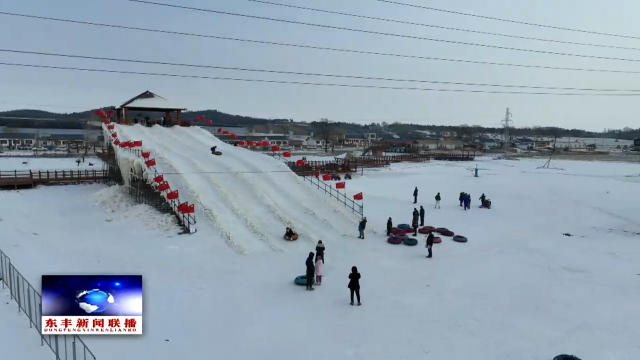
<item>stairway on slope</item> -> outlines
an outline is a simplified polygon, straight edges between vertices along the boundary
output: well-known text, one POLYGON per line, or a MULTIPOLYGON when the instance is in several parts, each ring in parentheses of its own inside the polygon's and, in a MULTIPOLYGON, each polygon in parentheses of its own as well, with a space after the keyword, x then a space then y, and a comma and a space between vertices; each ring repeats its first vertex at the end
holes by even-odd
POLYGON ((267 248, 261 245, 258 241, 254 241, 255 235, 248 230, 243 222, 235 213, 231 203, 222 198, 219 192, 213 190, 209 178, 200 170, 191 165, 188 157, 184 156, 176 146, 166 139, 159 138, 152 133, 150 128, 134 125, 136 126, 123 126, 121 132, 125 133, 132 138, 143 140, 143 148, 152 152, 152 157, 161 158, 161 163, 174 169, 171 176, 166 176, 172 187, 177 188, 183 194, 188 195, 198 204, 197 209, 203 213, 199 218, 199 234, 203 234, 202 229, 202 223, 204 219, 208 219, 210 224, 220 235, 225 241, 227 245, 235 251, 244 254, 255 251, 262 251, 267 248), (172 181, 177 177, 181 177, 183 181, 177 186, 172 181))

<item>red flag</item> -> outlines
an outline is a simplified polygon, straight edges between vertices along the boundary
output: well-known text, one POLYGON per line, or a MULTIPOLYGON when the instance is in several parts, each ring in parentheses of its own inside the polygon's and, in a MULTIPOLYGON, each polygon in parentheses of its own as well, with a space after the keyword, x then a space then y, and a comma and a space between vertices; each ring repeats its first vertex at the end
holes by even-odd
POLYGON ((155 177, 154 180, 156 183, 160 183, 164 181, 163 175, 159 175, 155 177))
POLYGON ((115 139, 114 143, 115 145, 119 145, 120 143, 119 139, 115 139))
POLYGON ((192 204, 184 208, 183 213, 186 214, 191 214, 195 213, 195 206, 196 205, 192 204))
POLYGON ((213 120, 207 120, 205 123, 205 125, 211 126, 213 124, 212 121, 213 120))
POLYGON ((200 120, 199 116, 198 118, 197 116, 194 120, 197 122, 201 121, 200 120))
POLYGON ((246 145, 245 144, 245 142, 246 141, 243 140, 239 141, 239 145, 242 146, 246 145))
POLYGON ((122 142, 121 145, 123 147, 130 147, 131 142, 129 141, 124 141, 126 142, 122 142))
POLYGON ((218 128, 217 131, 219 133, 223 132, 222 131, 222 128, 218 128))
POLYGON ((344 182, 339 182, 335 184, 337 190, 338 189, 345 189, 346 185, 346 183, 344 182))
POLYGON ((305 165, 305 161, 301 159, 300 159, 296 161, 296 165, 299 166, 303 166, 305 165))
MULTIPOLYGON (((113 130, 114 128, 114 124, 108 124, 108 128, 109 130, 113 130)), ((109 120, 105 121, 108 122, 108 121, 109 120)))
POLYGON ((272 146, 271 149, 273 152, 279 151, 280 149, 280 147, 276 145, 274 146, 272 146))
POLYGON ((322 180, 327 181, 331 180, 331 175, 326 174, 322 176, 322 180))
POLYGON ((117 138, 117 134, 118 133, 114 132, 110 135, 114 138, 117 138))
POLYGON ((291 157, 291 153, 289 152, 283 152, 282 156, 285 157, 291 157))
POLYGON ((142 152, 142 154, 141 154, 143 158, 148 159, 150 156, 150 152, 142 152))
POLYGON ((254 146, 255 142, 254 144, 254 141, 248 141, 248 145, 250 146, 254 146))
POLYGON ((156 164, 156 163, 155 159, 150 159, 152 160, 147 160, 145 163, 147 167, 155 166, 156 164))
POLYGON ((104 119, 104 124, 108 124, 106 125, 110 124, 110 121, 108 119, 104 119))
POLYGON ((229 134, 229 131, 225 130, 224 130, 223 129, 222 134, 226 134, 224 135, 229 134))
POLYGON ((134 147, 141 147, 142 145, 142 141, 140 140, 136 141, 134 141, 133 144, 134 147))
POLYGON ((173 190, 175 191, 169 192, 167 194, 167 199, 170 200, 174 200, 179 198, 179 195, 178 190, 173 190))
POLYGON ((167 190, 170 190, 170 187, 168 182, 164 181, 165 182, 160 183, 158 187, 158 190, 161 192, 163 192, 167 190))
POLYGON ((179 204, 177 207, 177 211, 181 213, 184 213, 187 208, 188 210, 188 206, 189 208, 188 202, 186 202, 179 204))
POLYGON ((231 134, 230 137, 232 139, 236 139, 237 137, 237 135, 235 134, 231 134))
POLYGON ((317 178, 319 178, 320 174, 320 172, 318 171, 316 171, 315 176, 317 178))
POLYGON ((354 200, 363 200, 363 193, 361 192, 359 193, 358 193, 354 195, 353 196, 354 200))
POLYGON ((94 114, 97 116, 100 116, 105 115, 104 111, 101 109, 97 109, 99 110, 96 110, 94 114))
POLYGON ((107 117, 109 117, 113 116, 114 112, 113 110, 109 110, 106 114, 107 117))

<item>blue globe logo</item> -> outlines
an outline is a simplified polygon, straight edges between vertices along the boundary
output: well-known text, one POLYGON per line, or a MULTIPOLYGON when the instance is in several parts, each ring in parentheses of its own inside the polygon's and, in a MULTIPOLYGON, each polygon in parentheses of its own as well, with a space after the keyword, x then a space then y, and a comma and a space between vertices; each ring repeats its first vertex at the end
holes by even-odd
POLYGON ((99 313, 104 311, 110 308, 114 304, 115 300, 113 296, 109 293, 105 291, 97 289, 87 290, 83 291, 76 296, 76 301, 81 309, 82 309, 87 313, 99 313))

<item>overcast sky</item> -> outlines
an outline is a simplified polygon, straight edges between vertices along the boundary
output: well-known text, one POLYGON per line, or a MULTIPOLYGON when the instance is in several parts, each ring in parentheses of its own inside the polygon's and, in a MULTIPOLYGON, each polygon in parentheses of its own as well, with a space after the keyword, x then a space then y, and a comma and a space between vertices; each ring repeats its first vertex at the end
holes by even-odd
MULTIPOLYGON (((270 118, 290 118, 309 121, 321 118, 358 122, 396 121, 434 124, 498 126, 508 106, 512 111, 515 126, 557 126, 595 130, 610 128, 637 127, 637 97, 579 97, 454 93, 325 87, 77 72, 0 66, 0 110, 31 108, 68 112, 119 104, 147 89, 191 110, 214 109, 229 113, 270 118)), ((0 48, 7 49, 276 70, 427 80, 557 87, 640 89, 640 75, 544 70, 353 54, 113 29, 20 18, 0 15, 0 48)), ((258 40, 444 58, 563 67, 577 67, 640 71, 640 62, 602 60, 502 50, 318 28, 132 3, 124 0, 2 0, 0 11, 258 40)), ((640 1, 552 0, 521 1, 507 0, 400 0, 433 7, 558 26, 640 36, 637 16, 640 12, 640 1)), ((640 51, 599 48, 506 38, 339 16, 254 3, 244 0, 156 0, 189 6, 377 31, 503 46, 621 58, 640 59, 640 51)), ((271 0, 275 2, 430 24, 567 41, 584 42, 640 48, 640 40, 585 34, 520 25, 410 8, 371 0, 271 0)), ((0 61, 49 65, 226 77, 370 85, 526 91, 530 90, 356 80, 135 64, 0 53, 0 61)))

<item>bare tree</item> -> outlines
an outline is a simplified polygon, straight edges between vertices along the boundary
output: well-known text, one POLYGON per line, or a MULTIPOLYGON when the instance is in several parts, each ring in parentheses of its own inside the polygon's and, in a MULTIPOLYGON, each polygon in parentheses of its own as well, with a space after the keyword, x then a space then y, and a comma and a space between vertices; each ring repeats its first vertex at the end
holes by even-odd
POLYGON ((315 126, 319 132, 320 137, 325 141, 325 152, 328 152, 328 145, 331 137, 334 132, 334 128, 333 123, 329 119, 323 118, 320 121, 315 124, 315 126))

